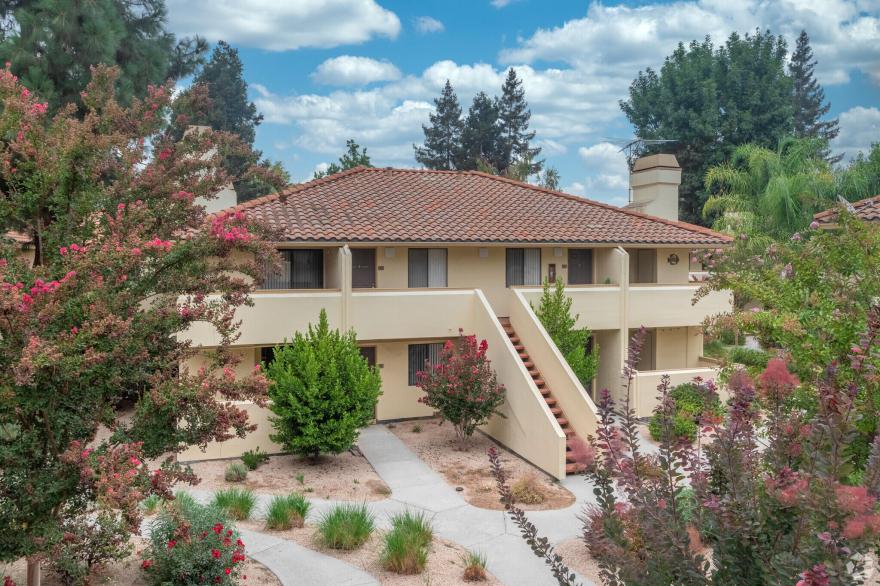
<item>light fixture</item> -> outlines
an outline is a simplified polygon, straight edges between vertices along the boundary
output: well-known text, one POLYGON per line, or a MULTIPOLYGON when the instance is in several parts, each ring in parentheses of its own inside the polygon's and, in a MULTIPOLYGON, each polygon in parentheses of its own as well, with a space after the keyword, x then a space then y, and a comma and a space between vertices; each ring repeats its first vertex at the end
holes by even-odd
POLYGON ((668 256, 667 260, 668 264, 673 266, 678 264, 680 259, 678 255, 674 253, 673 253, 668 256))

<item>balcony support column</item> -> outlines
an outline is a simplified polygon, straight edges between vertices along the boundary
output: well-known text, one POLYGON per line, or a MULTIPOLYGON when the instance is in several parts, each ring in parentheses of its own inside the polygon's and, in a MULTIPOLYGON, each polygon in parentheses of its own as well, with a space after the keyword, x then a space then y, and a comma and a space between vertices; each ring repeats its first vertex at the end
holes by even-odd
POLYGON ((340 320, 340 331, 346 332, 350 329, 352 321, 350 313, 351 309, 352 283, 351 277, 352 273, 352 258, 349 246, 347 244, 339 249, 339 260, 338 264, 340 289, 341 293, 340 320))

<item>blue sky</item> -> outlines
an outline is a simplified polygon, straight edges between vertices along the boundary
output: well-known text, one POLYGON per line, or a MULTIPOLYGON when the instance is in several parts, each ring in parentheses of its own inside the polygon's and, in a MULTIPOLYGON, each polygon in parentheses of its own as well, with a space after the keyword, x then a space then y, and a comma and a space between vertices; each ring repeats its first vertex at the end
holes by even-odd
POLYGON ((367 147, 376 166, 415 166, 411 145, 422 141, 421 124, 426 123, 434 99, 447 78, 451 79, 465 110, 476 92, 498 93, 506 67, 515 66, 523 80, 533 114, 532 125, 546 160, 560 171, 564 190, 620 205, 626 202, 626 166, 613 139, 630 137, 632 130, 616 104, 640 69, 659 66, 676 44, 711 34, 718 41, 734 30, 744 32, 767 27, 793 41, 803 27, 810 33, 820 76, 832 105, 832 114, 840 117, 841 133, 833 148, 850 156, 880 139, 880 0, 719 0, 612 2, 599 3, 544 0, 452 0, 442 1, 340 0, 168 0, 170 28, 180 34, 199 34, 214 42, 222 38, 239 49, 252 98, 266 118, 257 131, 257 145, 270 158, 282 161, 297 182, 311 177, 314 170, 338 158, 348 137, 367 147))

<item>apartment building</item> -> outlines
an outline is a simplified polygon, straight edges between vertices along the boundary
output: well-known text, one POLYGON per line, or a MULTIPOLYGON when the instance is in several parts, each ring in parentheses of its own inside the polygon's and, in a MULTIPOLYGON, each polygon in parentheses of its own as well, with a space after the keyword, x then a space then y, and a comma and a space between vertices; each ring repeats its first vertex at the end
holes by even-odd
MULTIPOLYGON (((283 258, 283 269, 270 275, 253 295, 254 305, 240 309, 241 335, 234 350, 242 357, 242 374, 261 361, 271 360, 273 346, 307 328, 324 308, 332 327, 355 330, 365 358, 380 368, 383 390, 375 413, 378 421, 429 416, 433 411, 418 401, 415 373, 436 356, 442 343, 460 331, 488 340, 490 360, 507 390, 506 418, 495 418, 484 431, 558 479, 574 469, 565 456, 570 437, 593 434, 596 424, 596 390, 606 388, 621 396, 621 373, 631 332, 642 326, 649 328, 632 395, 638 415, 649 416, 661 375, 670 374, 673 384, 716 374, 702 359, 701 323, 708 316, 731 309, 731 295, 715 292, 692 305, 697 285, 690 282, 690 253, 696 249, 726 245, 729 237, 677 220, 678 186, 681 172, 673 156, 657 155, 638 160, 632 175, 632 206, 624 209, 482 173, 361 167, 286 189, 235 207, 278 228, 285 238, 276 245, 283 258), (594 384, 585 389, 566 364, 533 313, 544 280, 564 282, 581 326, 589 327, 599 348, 600 368, 594 384)), ((258 445, 268 452, 279 451, 269 439, 268 412, 250 404, 247 408, 259 429, 248 437, 185 452, 181 459, 232 457, 258 445)), ((188 331, 193 343, 207 348, 217 343, 217 335, 204 323, 188 331)))

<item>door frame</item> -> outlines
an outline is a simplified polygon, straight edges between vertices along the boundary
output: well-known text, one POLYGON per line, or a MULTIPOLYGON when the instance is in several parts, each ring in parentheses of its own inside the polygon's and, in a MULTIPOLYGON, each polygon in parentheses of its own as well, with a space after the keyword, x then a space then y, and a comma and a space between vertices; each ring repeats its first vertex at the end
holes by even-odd
POLYGON ((354 258, 352 258, 352 289, 363 289, 378 288, 378 249, 374 247, 354 247, 350 248, 353 257, 354 256, 355 251, 372 251, 373 255, 372 256, 372 285, 369 287, 363 287, 355 286, 354 281, 354 258))

